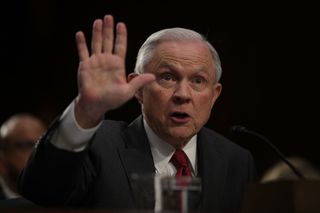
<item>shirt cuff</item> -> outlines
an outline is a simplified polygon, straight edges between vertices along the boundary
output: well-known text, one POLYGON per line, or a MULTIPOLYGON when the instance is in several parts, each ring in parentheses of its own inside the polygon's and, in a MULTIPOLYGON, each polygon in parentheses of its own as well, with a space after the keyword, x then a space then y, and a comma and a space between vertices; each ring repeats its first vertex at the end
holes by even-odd
POLYGON ((52 137, 51 143, 58 148, 70 151, 79 152, 84 150, 87 146, 90 140, 102 123, 102 120, 97 126, 87 129, 82 128, 77 122, 75 118, 75 114, 74 109, 75 107, 74 100, 65 110, 60 118, 60 124, 57 130, 52 137))

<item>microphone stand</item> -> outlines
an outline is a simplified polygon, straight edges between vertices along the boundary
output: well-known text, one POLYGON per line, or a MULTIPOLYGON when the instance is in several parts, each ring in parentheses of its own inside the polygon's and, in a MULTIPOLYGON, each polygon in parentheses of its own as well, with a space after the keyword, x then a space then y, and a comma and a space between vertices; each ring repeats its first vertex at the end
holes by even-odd
POLYGON ((270 146, 287 165, 294 173, 298 178, 303 179, 305 178, 303 174, 298 170, 296 168, 292 163, 290 163, 278 148, 269 140, 264 136, 261 134, 254 131, 250 130, 243 126, 240 126, 236 125, 238 126, 233 126, 231 129, 231 131, 236 132, 243 133, 241 132, 249 134, 261 139, 263 141, 270 146))

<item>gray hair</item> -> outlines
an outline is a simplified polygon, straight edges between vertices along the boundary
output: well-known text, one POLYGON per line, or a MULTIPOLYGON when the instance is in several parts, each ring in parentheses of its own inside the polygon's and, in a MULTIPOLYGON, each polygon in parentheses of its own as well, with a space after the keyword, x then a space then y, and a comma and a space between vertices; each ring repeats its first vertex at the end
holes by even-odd
POLYGON ((153 51, 157 45, 163 41, 200 41, 205 43, 208 47, 210 51, 215 65, 216 77, 216 82, 219 82, 222 74, 222 70, 220 58, 216 50, 208 41, 204 36, 192 30, 183 28, 171 28, 167 29, 163 29, 150 35, 140 48, 137 57, 135 68, 135 73, 139 74, 143 73, 146 65, 150 62, 152 55, 153 51))

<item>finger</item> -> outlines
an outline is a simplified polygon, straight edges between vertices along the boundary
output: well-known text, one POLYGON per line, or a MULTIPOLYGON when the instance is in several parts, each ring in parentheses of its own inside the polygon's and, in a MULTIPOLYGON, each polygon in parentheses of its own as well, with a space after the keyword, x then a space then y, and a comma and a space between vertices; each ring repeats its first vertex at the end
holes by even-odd
POLYGON ((76 41, 78 52, 79 57, 80 61, 83 61, 87 59, 88 57, 89 59, 89 54, 88 49, 86 43, 85 37, 83 33, 83 32, 80 31, 76 33, 76 41))
POLYGON ((107 15, 104 17, 103 28, 103 52, 107 52, 112 53, 113 49, 114 33, 114 23, 113 16, 109 15, 107 15))
POLYGON ((116 38, 115 45, 114 54, 116 54, 123 58, 125 58, 127 47, 127 32, 126 25, 123 23, 118 23, 117 25, 116 38))
POLYGON ((155 79, 155 75, 148 73, 144 73, 146 74, 141 74, 135 77, 128 83, 130 86, 130 91, 132 91, 134 93, 140 89, 142 87, 154 81, 155 79))
POLYGON ((92 54, 99 53, 101 53, 102 49, 102 20, 98 19, 96 20, 95 20, 93 25, 92 34, 91 48, 92 54))

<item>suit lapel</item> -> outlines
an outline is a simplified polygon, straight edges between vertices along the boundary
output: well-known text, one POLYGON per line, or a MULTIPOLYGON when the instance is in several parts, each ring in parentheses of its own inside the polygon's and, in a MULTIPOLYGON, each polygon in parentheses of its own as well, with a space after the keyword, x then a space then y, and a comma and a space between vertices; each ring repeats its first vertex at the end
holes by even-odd
POLYGON ((202 195, 201 208, 206 209, 212 209, 215 207, 219 206, 220 200, 223 196, 223 190, 225 182, 227 171, 227 160, 224 155, 220 152, 220 148, 216 138, 212 138, 212 135, 208 136, 203 130, 198 133, 198 167, 199 175, 202 180, 202 195))
POLYGON ((119 154, 127 175, 130 184, 137 208, 154 208, 154 193, 153 176, 155 173, 155 169, 152 155, 149 142, 147 136, 143 127, 142 116, 140 116, 125 129, 122 135, 123 139, 125 142, 125 147, 118 149, 119 154))

